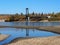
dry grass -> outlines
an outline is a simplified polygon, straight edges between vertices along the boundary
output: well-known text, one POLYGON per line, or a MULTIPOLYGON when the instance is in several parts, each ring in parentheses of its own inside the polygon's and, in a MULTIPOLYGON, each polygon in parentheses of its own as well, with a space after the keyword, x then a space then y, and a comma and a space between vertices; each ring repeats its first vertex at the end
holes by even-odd
POLYGON ((17 39, 12 42, 12 43, 6 45, 60 45, 60 36, 53 36, 55 37, 50 37, 38 38, 34 38, 22 39, 17 39))

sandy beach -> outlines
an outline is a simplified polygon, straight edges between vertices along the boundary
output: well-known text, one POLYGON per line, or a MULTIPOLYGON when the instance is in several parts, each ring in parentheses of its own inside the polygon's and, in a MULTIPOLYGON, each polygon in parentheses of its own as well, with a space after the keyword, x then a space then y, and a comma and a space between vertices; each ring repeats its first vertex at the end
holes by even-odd
POLYGON ((24 39, 26 38, 23 39, 19 38, 14 40, 9 44, 5 44, 8 45, 60 45, 60 36, 54 36, 50 37, 43 37, 39 38, 41 37, 35 38, 30 38, 24 39))

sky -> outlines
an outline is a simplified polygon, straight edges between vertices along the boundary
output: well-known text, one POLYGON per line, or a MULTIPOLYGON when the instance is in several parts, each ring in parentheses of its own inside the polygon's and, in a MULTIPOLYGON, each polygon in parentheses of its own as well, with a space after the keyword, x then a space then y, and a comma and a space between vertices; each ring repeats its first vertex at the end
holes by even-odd
POLYGON ((43 13, 41 12, 45 13, 49 13, 56 12, 54 13, 60 12, 60 0, 0 0, 0 14, 12 14, 19 13, 20 15, 21 12, 25 14, 26 12, 26 8, 29 8, 29 13, 32 13, 34 11, 36 13, 43 13))

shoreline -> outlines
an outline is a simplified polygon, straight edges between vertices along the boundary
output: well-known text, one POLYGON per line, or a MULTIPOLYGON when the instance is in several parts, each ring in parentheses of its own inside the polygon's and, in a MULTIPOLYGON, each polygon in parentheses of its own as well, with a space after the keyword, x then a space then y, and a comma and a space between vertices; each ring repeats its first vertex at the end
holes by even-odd
POLYGON ((18 38, 12 41, 11 43, 5 45, 21 45, 19 44, 24 45, 34 45, 32 44, 37 45, 59 45, 60 43, 60 34, 59 36, 55 36, 45 37, 41 38, 43 37, 39 38, 41 37, 33 38, 25 38, 21 39, 23 38, 18 38))
MULTIPOLYGON (((60 21, 10 21, 13 22, 60 22, 60 21)), ((8 22, 10 22, 9 20, 8 22)))
POLYGON ((10 36, 8 35, 0 34, 0 41, 2 41, 8 38, 10 36))
POLYGON ((0 28, 18 28, 29 29, 37 29, 38 30, 51 32, 55 33, 60 34, 60 26, 0 26, 0 28))

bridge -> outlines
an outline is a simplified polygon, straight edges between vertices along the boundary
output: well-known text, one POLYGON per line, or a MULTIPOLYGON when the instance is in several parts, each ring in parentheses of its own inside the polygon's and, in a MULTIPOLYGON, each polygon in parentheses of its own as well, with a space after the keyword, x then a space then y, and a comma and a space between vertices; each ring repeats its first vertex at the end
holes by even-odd
POLYGON ((0 26, 0 28, 18 28, 29 29, 37 29, 38 30, 51 32, 60 34, 60 26, 0 26))

